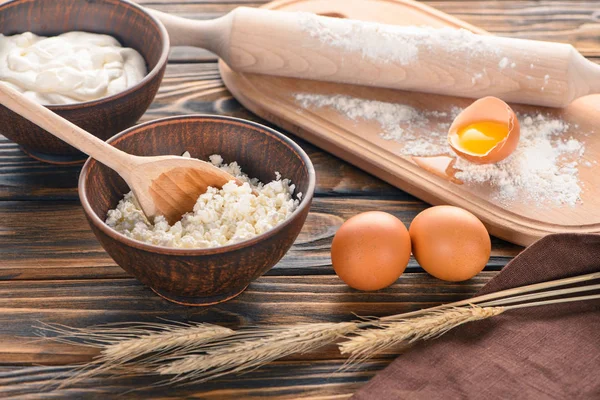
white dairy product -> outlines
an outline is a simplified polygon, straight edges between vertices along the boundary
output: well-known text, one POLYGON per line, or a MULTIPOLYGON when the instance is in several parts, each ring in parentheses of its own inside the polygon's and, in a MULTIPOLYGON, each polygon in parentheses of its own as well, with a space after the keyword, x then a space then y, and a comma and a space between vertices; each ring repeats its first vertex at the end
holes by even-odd
POLYGON ((0 35, 0 80, 34 100, 44 105, 62 105, 95 100, 121 92, 141 81, 147 73, 145 60, 136 50, 122 47, 116 39, 107 35, 73 31, 53 37, 41 37, 30 32, 9 36, 0 35))
POLYGON ((289 179, 282 179, 279 173, 275 172, 275 180, 265 184, 244 174, 237 163, 224 164, 221 155, 212 155, 209 160, 215 165, 244 182, 240 187, 233 181, 226 184, 220 189, 209 187, 207 191, 199 197, 192 211, 183 215, 182 219, 171 226, 163 216, 157 216, 152 224, 145 216, 131 192, 125 195, 116 208, 108 211, 106 224, 126 236, 149 244, 180 248, 207 248, 227 245, 246 240, 270 230, 287 219, 299 205, 302 196, 299 192, 294 200, 293 195, 295 187, 289 179))

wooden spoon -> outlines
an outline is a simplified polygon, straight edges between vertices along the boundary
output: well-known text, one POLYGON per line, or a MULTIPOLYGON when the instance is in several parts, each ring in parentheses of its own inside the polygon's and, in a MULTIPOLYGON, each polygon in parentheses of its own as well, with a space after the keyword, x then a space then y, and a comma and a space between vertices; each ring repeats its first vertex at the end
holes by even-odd
POLYGON ((195 159, 178 156, 165 156, 143 157, 128 154, 108 144, 41 105, 29 99, 7 85, 0 83, 0 104, 20 115, 62 140, 92 157, 117 172, 125 181, 133 192, 145 215, 152 221, 155 216, 162 215, 172 224, 181 219, 183 214, 192 210, 199 196, 210 186, 219 188, 232 179, 241 184, 235 177, 207 162, 195 159))
POLYGON ((171 45, 187 45, 205 48, 215 53, 234 71, 391 88, 474 98, 495 96, 509 102, 558 107, 565 106, 577 98, 591 93, 600 93, 600 66, 586 59, 569 44, 519 39, 454 31, 418 30, 389 25, 362 22, 300 13, 240 7, 222 17, 212 20, 195 21, 152 10, 147 10, 163 22, 169 33, 171 45))

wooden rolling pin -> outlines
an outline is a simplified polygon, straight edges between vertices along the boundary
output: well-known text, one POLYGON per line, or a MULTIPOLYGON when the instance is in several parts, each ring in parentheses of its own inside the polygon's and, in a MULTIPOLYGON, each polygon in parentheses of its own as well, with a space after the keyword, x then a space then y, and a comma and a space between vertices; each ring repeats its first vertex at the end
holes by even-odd
POLYGON ((475 98, 497 96, 505 101, 555 107, 566 106, 578 97, 600 92, 600 67, 585 58, 569 44, 537 41, 473 34, 464 30, 396 26, 319 16, 307 13, 275 11, 241 7, 218 19, 205 21, 194 21, 151 10, 164 23, 169 33, 172 45, 187 45, 205 48, 215 53, 235 71, 381 87, 475 98))

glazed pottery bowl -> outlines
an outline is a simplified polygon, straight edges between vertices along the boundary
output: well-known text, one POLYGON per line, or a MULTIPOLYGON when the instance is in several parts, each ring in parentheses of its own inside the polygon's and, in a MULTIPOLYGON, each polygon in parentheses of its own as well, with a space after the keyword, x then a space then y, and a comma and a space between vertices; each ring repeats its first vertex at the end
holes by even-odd
MULTIPOLYGON (((168 35, 163 25, 137 5, 124 0, 14 0, 0 5, 0 34, 11 35, 30 31, 38 35, 52 36, 71 31, 83 31, 113 35, 123 46, 136 49, 145 59, 149 74, 136 85, 115 95, 91 101, 65 105, 50 105, 48 108, 98 137, 104 140, 133 125, 146 111, 157 92, 165 71, 169 49, 168 35)), ((83 161, 87 156, 23 118, 0 105, 0 133, 21 146, 23 150, 33 157, 45 162, 56 163, 74 163, 83 161)))
POLYGON ((237 161, 245 173, 266 183, 274 180, 276 170, 296 185, 294 196, 301 191, 303 197, 298 207, 289 218, 271 230, 248 240, 231 245, 207 249, 180 249, 150 245, 127 237, 104 224, 109 209, 113 209, 129 189, 117 173, 92 159, 88 160, 82 170, 79 182, 79 197, 92 230, 108 254, 124 269, 165 299, 185 305, 207 305, 225 301, 241 293, 247 285, 273 267, 289 249, 298 235, 307 217, 315 186, 315 173, 311 161, 303 150, 291 140, 274 130, 259 124, 235 118, 203 115, 191 115, 161 119, 135 126, 111 138, 108 143, 131 154, 146 156, 167 155, 179 155, 188 150, 193 157, 205 160, 211 155, 220 154, 226 162, 237 161))

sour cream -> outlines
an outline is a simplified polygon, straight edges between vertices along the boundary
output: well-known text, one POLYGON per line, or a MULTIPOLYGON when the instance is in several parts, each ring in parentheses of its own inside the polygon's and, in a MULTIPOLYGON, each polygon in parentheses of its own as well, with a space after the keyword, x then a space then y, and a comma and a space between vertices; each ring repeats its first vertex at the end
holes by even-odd
POLYGON ((141 81, 147 73, 146 63, 141 55, 134 49, 122 47, 116 39, 107 35, 73 31, 53 37, 41 37, 29 32, 10 36, 0 35, 0 80, 41 104, 50 105, 68 104, 95 100, 121 92, 141 81))

